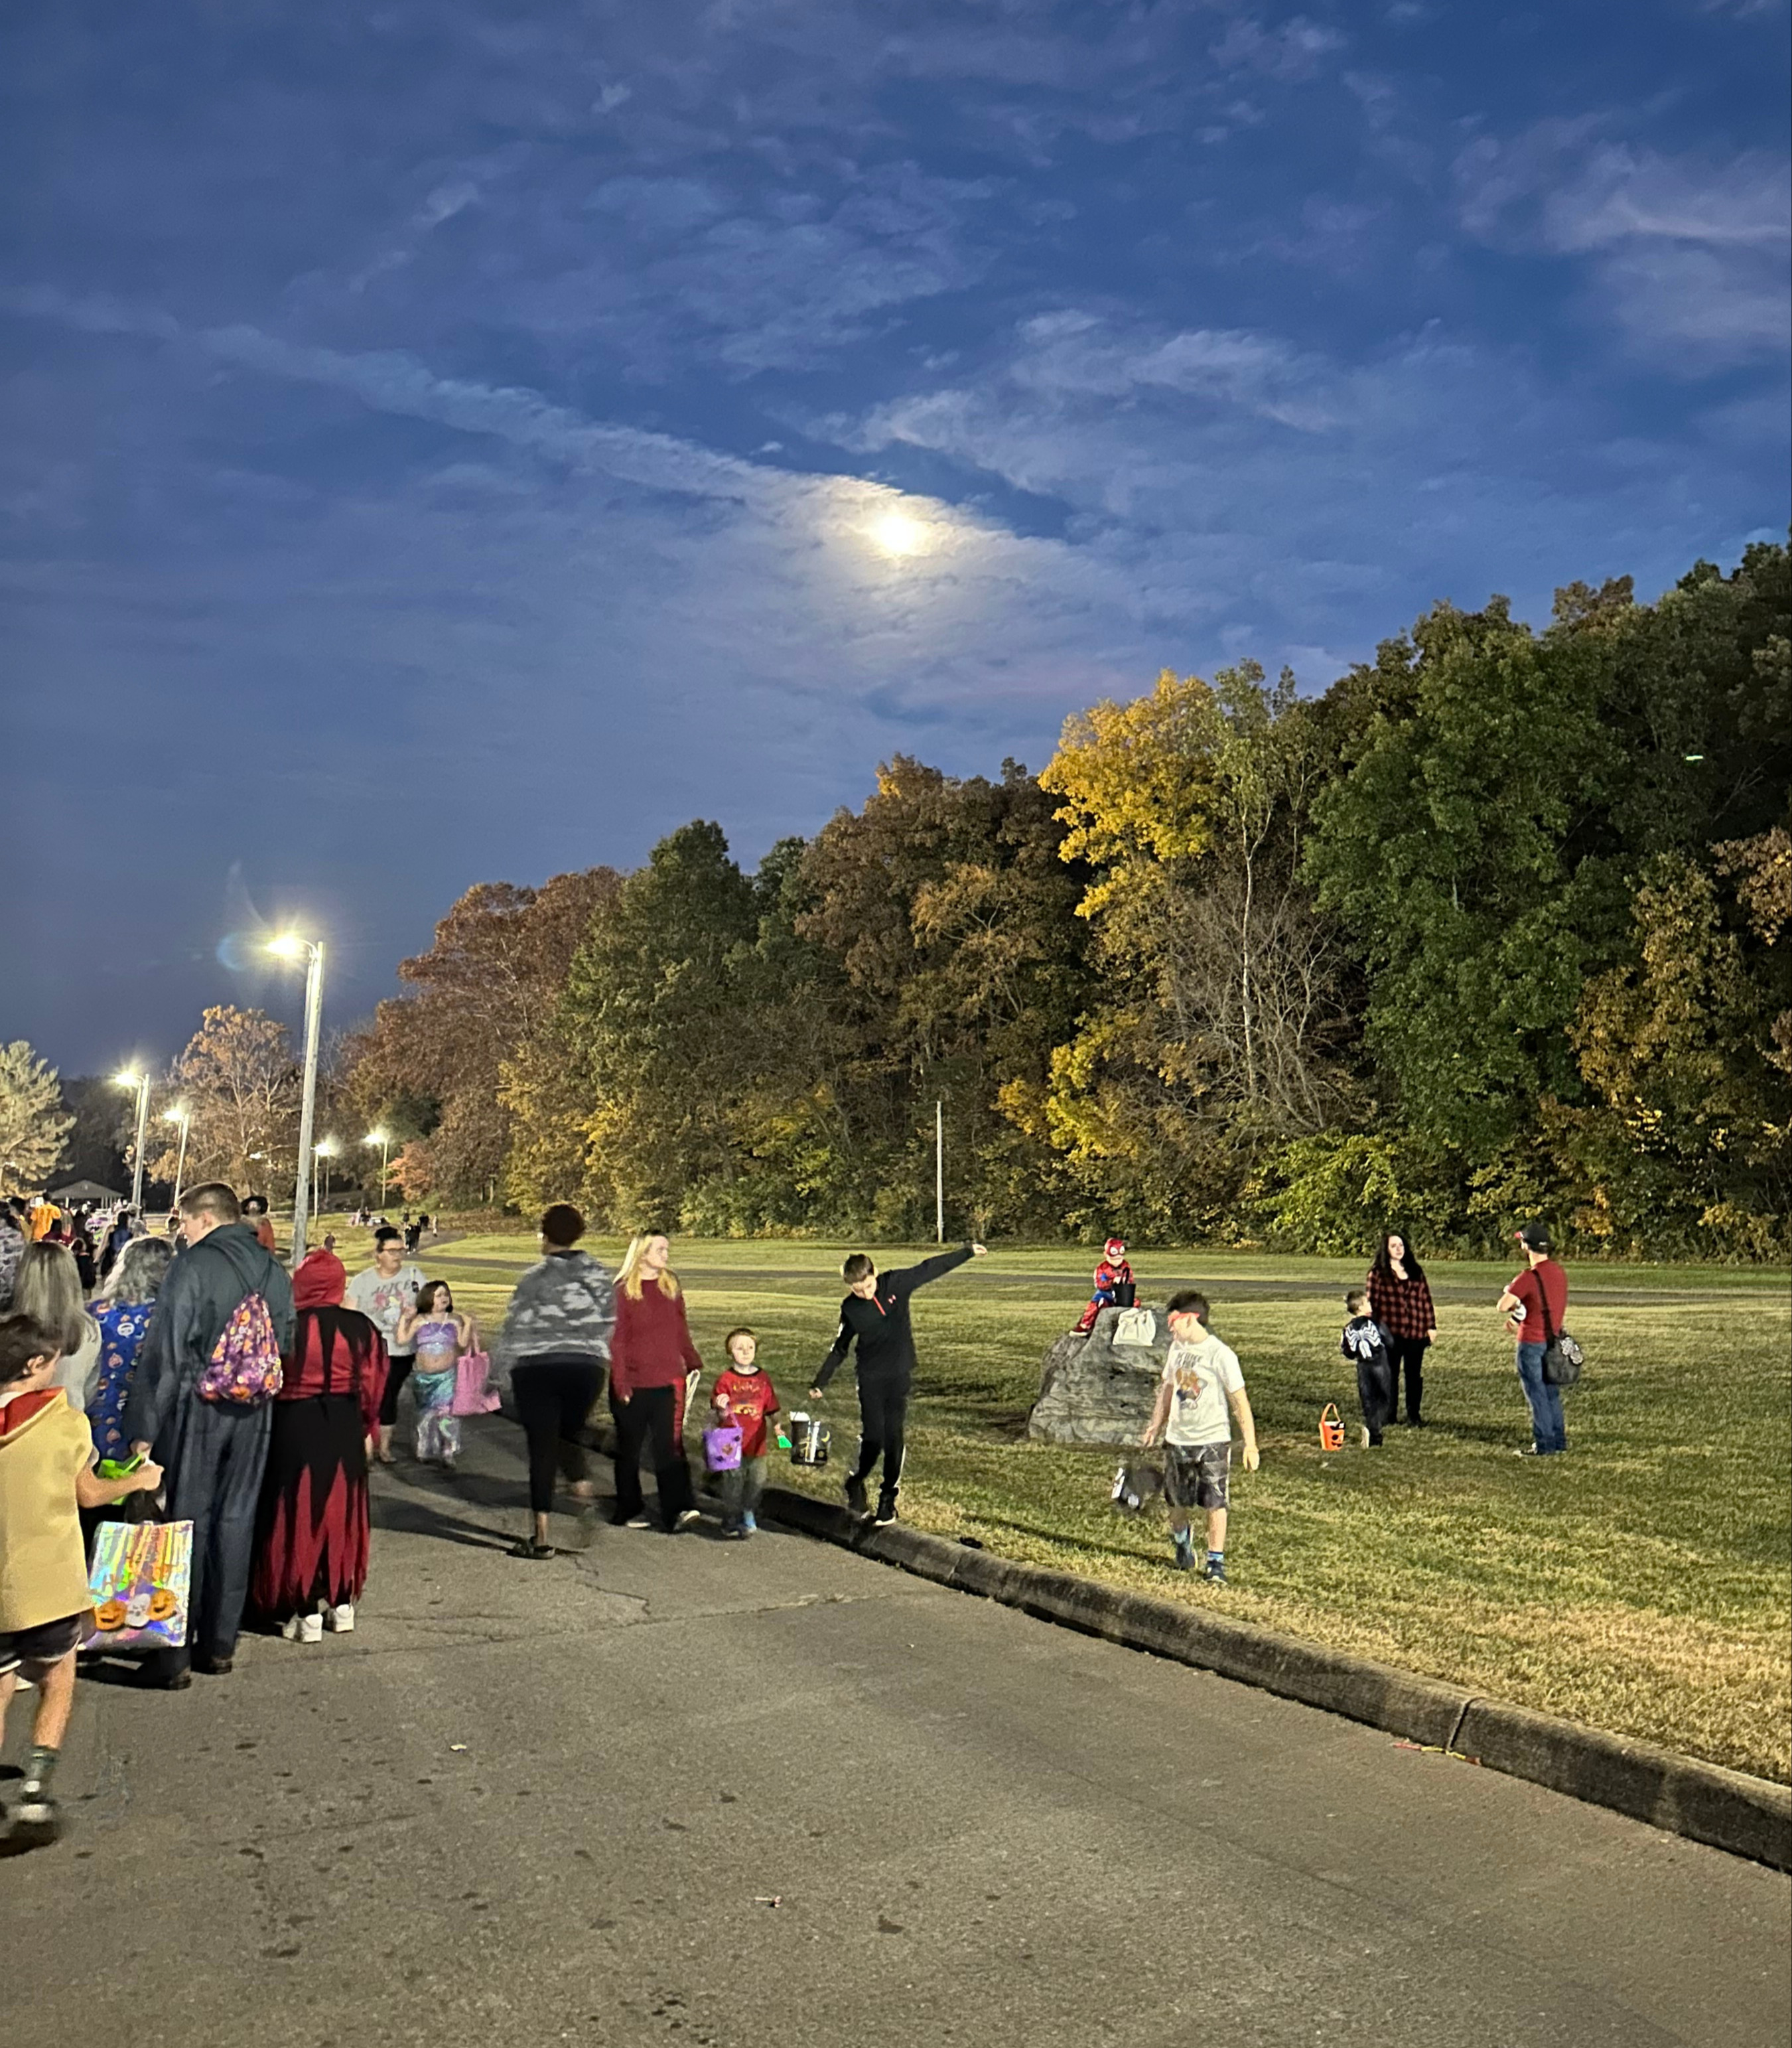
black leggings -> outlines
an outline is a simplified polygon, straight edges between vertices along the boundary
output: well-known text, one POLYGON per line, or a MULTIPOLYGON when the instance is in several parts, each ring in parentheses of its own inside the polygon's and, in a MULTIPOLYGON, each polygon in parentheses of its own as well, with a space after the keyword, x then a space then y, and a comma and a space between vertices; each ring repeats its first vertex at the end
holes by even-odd
POLYGON ((396 1423, 399 1393, 412 1372, 415 1362, 414 1355, 389 1356, 389 1371, 381 1402, 378 1419, 382 1426, 390 1427, 396 1423))
POLYGON ((641 1456, 649 1448, 656 1474, 660 1520, 668 1530, 673 1527, 678 1516, 695 1505, 691 1479, 682 1441, 685 1389, 683 1384, 637 1389, 627 1402, 618 1402, 612 1392, 610 1406, 617 1434, 614 1463, 617 1490, 616 1519, 623 1522, 642 1515, 644 1506, 641 1480, 641 1456))
POLYGON ((867 1375, 861 1369, 857 1380, 862 1431, 859 1453, 851 1477, 862 1484, 881 1458, 882 1474, 881 1492, 886 1503, 895 1502, 904 1459, 906 1414, 911 1383, 907 1374, 867 1375))
POLYGON ((602 1367, 590 1354, 541 1355, 520 1361, 512 1372, 513 1395, 528 1446, 530 1508, 536 1514, 547 1514, 552 1508, 556 1465, 570 1483, 584 1480, 588 1469, 582 1433, 600 1391, 602 1367))
POLYGON ((1399 1408, 1403 1366, 1406 1381, 1406 1417, 1409 1424, 1420 1422, 1423 1390, 1423 1360, 1428 1341, 1422 1338, 1399 1338, 1390 1336, 1386 1340, 1391 1368, 1388 1418, 1392 1421, 1399 1408))

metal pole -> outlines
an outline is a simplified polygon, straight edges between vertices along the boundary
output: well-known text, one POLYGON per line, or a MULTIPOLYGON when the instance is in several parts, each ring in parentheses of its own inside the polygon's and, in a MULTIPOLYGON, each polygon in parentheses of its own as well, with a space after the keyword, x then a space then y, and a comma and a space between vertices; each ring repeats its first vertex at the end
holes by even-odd
POLYGON ((943 1243, 945 1239, 943 1196, 943 1135, 942 1103, 936 1100, 936 1241, 943 1243))
POLYGON ((325 948, 320 942, 309 943, 306 989, 304 1059, 297 1175, 296 1181, 291 1260, 295 1267, 305 1254, 308 1215, 308 1177, 314 1166, 312 1147, 325 948))
POLYGON ((132 1209, 141 1215, 145 1167, 145 1151, 146 1139, 146 1127, 150 1082, 146 1072, 139 1080, 132 1199, 132 1209))
POLYGON ((190 1115, 183 1115, 180 1119, 180 1132, 172 1207, 178 1210, 184 1179, 184 1159, 190 1123, 190 1115))
POLYGON ((383 1213, 386 1195, 389 1139, 381 1139, 381 1165, 379 1208, 383 1213))

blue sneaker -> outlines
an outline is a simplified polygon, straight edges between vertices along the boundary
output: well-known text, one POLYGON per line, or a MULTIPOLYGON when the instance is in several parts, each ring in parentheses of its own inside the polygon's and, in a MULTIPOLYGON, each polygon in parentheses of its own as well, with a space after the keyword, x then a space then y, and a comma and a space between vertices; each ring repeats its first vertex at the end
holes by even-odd
POLYGON ((741 1519, 741 1525, 744 1531, 749 1535, 757 1532, 758 1526, 755 1515, 751 1511, 744 1511, 741 1519))
POLYGON ((1228 1584, 1223 1557, 1210 1553, 1206 1560, 1203 1576, 1209 1582, 1221 1584, 1228 1584))

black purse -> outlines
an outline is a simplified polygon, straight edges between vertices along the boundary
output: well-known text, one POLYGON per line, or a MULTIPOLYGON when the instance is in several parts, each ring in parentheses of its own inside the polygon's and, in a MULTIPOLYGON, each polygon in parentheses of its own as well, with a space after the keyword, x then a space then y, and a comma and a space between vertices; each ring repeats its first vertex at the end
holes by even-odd
POLYGON ((1576 1340, 1566 1329, 1554 1332, 1550 1321, 1546 1288, 1538 1278, 1538 1295, 1544 1325, 1545 1345, 1542 1370, 1543 1382, 1559 1388, 1573 1386, 1581 1379, 1584 1363, 1584 1353, 1576 1340))

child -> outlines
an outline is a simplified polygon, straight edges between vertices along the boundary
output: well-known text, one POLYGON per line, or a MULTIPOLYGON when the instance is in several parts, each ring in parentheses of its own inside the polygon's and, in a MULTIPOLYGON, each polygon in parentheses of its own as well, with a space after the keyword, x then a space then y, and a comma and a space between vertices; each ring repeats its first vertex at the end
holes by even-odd
POLYGON ((1231 1452, 1231 1414, 1237 1416, 1244 1437, 1245 1468, 1255 1472, 1260 1462, 1253 1418, 1237 1359, 1209 1329, 1210 1303, 1201 1292, 1185 1290, 1171 1297, 1166 1312, 1172 1337, 1151 1418, 1142 1440, 1148 1447, 1163 1433, 1166 1450, 1165 1493, 1171 1512, 1175 1569, 1186 1571, 1194 1567, 1189 1510, 1205 1509, 1207 1519, 1206 1580, 1226 1584, 1225 1562, 1231 1452))
POLYGON ((27 1846, 52 1840, 60 1831, 60 1813, 49 1787, 74 1700, 76 1650, 87 1627, 91 1604, 79 1509, 109 1505, 137 1491, 156 1491, 163 1484, 161 1468, 146 1461, 124 1479, 106 1482, 95 1474, 91 1430, 84 1414, 71 1406, 55 1381, 60 1355, 56 1336, 28 1315, 0 1316, 0 1728, 21 1672, 40 1689, 31 1751, 8 1840, 10 1845, 27 1846))
POLYGON ((417 1408, 415 1449, 419 1462, 438 1462, 448 1472, 455 1471, 461 1448, 460 1421, 452 1412, 459 1358, 474 1346, 474 1334, 470 1320, 455 1309, 448 1282, 426 1280, 418 1290, 414 1304, 401 1315, 397 1330, 397 1343, 412 1347, 416 1360, 411 1383, 417 1408))
POLYGON ((1352 1288, 1344 1297, 1349 1317, 1341 1337, 1341 1353, 1355 1360, 1359 1398, 1363 1419, 1361 1439, 1364 1448, 1382 1446, 1384 1428, 1391 1415, 1394 1398, 1391 1362, 1382 1329, 1368 1313, 1369 1297, 1366 1286, 1352 1288))
POLYGON ((717 1426, 737 1425, 743 1435, 739 1467, 718 1473, 724 1507, 723 1535, 730 1539, 744 1539, 757 1531, 757 1512, 764 1486, 767 1458, 767 1419, 781 1411, 769 1378, 757 1363, 757 1337, 750 1328, 741 1326, 728 1332, 724 1345, 731 1365, 719 1375, 711 1398, 717 1426))

